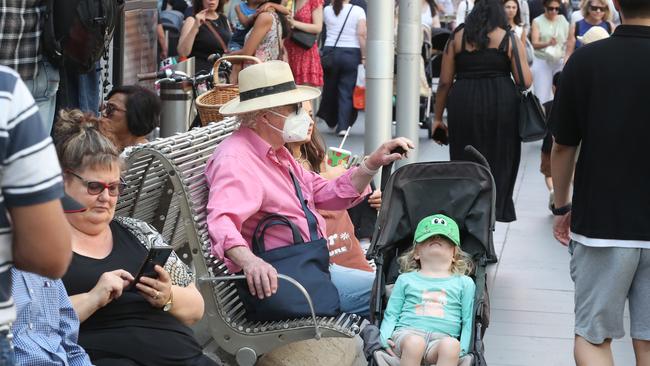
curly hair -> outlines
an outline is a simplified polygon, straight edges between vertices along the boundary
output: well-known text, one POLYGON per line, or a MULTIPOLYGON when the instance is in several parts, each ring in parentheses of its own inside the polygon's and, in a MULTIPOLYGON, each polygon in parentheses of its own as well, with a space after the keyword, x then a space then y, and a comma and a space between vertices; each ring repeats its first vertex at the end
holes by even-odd
MULTIPOLYGON (((453 274, 458 275, 468 275, 472 273, 473 269, 473 263, 471 257, 459 247, 454 245, 454 254, 449 271, 453 274)), ((416 250, 416 243, 414 243, 413 247, 398 257, 398 262, 400 266, 400 272, 403 273, 415 271, 421 269, 420 261, 415 258, 416 250)))
POLYGON ((464 36, 467 42, 475 46, 479 50, 486 49, 489 44, 489 39, 488 34, 497 28, 507 29, 507 20, 502 2, 498 0, 481 0, 476 2, 473 9, 467 16, 464 26, 464 36))
POLYGON ((113 167, 115 163, 122 169, 122 161, 118 150, 108 137, 101 133, 99 126, 100 120, 90 113, 85 113, 77 109, 61 110, 54 126, 53 137, 58 157, 63 170, 71 170, 80 171, 90 167, 113 167))

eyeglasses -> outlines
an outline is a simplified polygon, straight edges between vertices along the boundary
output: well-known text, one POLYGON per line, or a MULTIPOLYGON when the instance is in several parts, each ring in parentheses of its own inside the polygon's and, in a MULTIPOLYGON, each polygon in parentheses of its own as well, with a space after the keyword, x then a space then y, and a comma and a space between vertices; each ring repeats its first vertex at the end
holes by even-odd
POLYGON ((117 111, 126 112, 126 109, 121 108, 116 105, 112 103, 105 103, 101 111, 102 111, 102 115, 107 118, 110 118, 117 111))
POLYGON ((607 12, 605 11, 609 8, 605 7, 603 7, 591 5, 590 4, 589 9, 590 11, 595 12, 599 12, 597 11, 603 12, 607 12))
POLYGON ((560 11, 560 7, 546 7, 546 10, 550 12, 558 12, 560 11))
POLYGON ((102 193, 106 188, 110 196, 115 197, 119 195, 126 187, 126 184, 122 178, 120 178, 120 182, 108 184, 104 182, 98 181, 89 181, 85 179, 79 175, 69 170, 66 172, 79 179, 83 182, 87 189, 87 193, 91 195, 98 195, 102 193))

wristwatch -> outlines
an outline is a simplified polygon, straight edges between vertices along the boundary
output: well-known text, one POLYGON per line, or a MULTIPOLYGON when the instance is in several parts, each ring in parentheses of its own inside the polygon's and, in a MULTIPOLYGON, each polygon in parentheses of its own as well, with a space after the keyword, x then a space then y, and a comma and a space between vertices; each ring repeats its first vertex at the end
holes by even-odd
POLYGON ((173 305, 173 291, 170 291, 170 296, 168 301, 163 305, 162 309, 164 312, 168 312, 172 309, 173 305))
POLYGON ((555 208, 554 202, 551 207, 552 214, 556 216, 561 216, 566 214, 571 211, 572 207, 572 205, 573 204, 569 203, 567 205, 557 208, 555 208))

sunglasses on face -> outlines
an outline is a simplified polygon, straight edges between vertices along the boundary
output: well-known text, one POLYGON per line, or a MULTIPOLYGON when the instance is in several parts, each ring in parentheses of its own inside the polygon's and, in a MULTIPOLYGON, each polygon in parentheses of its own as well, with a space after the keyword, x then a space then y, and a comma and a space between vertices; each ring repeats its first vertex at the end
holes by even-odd
POLYGON ((104 117, 109 118, 117 111, 126 112, 126 109, 121 108, 116 105, 112 103, 105 103, 101 111, 104 117))
POLYGON ((98 181, 89 181, 77 174, 71 171, 66 172, 81 180, 87 189, 87 193, 91 195, 98 195, 102 193, 106 188, 110 196, 115 197, 119 195, 126 187, 126 184, 121 177, 119 182, 108 184, 104 182, 98 181))
POLYGON ((607 7, 603 7, 599 6, 590 5, 589 8, 590 11, 595 12, 599 12, 597 11, 604 12, 607 10, 607 7))
POLYGON ((560 11, 560 7, 546 7, 546 10, 550 12, 558 12, 560 11))

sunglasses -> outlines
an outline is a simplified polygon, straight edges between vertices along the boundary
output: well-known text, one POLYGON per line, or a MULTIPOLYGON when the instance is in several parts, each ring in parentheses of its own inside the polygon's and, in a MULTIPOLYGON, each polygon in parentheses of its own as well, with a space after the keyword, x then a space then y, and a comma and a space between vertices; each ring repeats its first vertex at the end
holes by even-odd
POLYGON ((98 195, 102 193, 106 188, 110 196, 115 197, 119 195, 126 187, 126 184, 122 178, 120 178, 120 182, 108 184, 104 182, 96 181, 89 181, 85 179, 79 175, 69 170, 66 172, 81 180, 87 189, 87 193, 91 195, 98 195))
POLYGON ((105 103, 101 111, 103 116, 107 118, 110 118, 117 111, 126 112, 126 109, 121 108, 112 103, 105 103))
POLYGON ((560 7, 546 7, 546 10, 550 12, 558 12, 560 11, 560 7))
POLYGON ((590 11, 594 12, 598 12, 598 11, 602 12, 606 12, 607 8, 608 7, 603 7, 591 5, 590 4, 589 9, 590 11))

